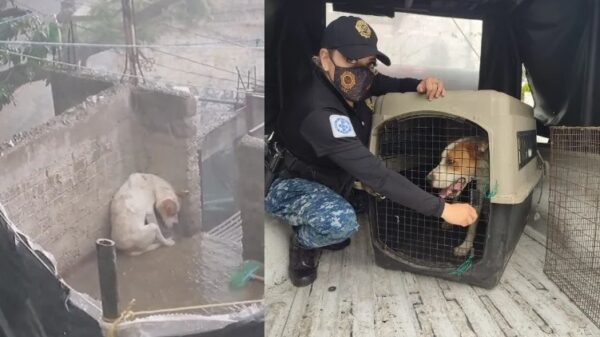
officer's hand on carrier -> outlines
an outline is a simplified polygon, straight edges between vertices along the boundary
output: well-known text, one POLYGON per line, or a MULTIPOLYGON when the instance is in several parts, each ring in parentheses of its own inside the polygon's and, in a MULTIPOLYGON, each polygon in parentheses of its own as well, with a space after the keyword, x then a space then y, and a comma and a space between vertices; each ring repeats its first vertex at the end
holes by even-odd
POLYGON ((472 224, 476 221, 477 217, 477 213, 475 209, 469 204, 465 203, 456 203, 452 204, 446 203, 445 204, 441 217, 447 222, 451 224, 466 227, 472 224))
POLYGON ((416 89, 418 93, 425 94, 428 100, 434 100, 432 99, 445 96, 446 92, 444 85, 442 81, 436 78, 432 77, 427 77, 418 84, 416 89))

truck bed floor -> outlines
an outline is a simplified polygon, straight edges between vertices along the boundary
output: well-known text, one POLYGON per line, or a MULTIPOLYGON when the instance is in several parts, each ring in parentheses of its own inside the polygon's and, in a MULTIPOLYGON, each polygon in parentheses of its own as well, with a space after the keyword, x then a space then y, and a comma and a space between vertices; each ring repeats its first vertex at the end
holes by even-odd
MULTIPOLYGON (((413 274, 405 272, 385 270, 375 265, 366 219, 362 218, 362 229, 353 237, 352 244, 343 251, 322 253, 318 278, 312 286, 296 288, 284 277, 277 281, 267 279, 266 297, 267 311, 266 337, 311 337, 348 336, 364 337, 377 336, 435 336, 439 337, 462 336, 521 336, 525 337, 544 336, 600 336, 600 331, 542 272, 545 253, 545 237, 528 226, 521 238, 499 285, 491 291, 471 286, 413 274)), ((267 268, 287 269, 287 265, 269 258, 275 253, 267 242, 267 268)), ((272 219, 267 219, 266 231, 275 226, 286 226, 272 219)), ((287 254, 287 241, 276 254, 287 254)), ((279 275, 286 275, 285 270, 279 275)))

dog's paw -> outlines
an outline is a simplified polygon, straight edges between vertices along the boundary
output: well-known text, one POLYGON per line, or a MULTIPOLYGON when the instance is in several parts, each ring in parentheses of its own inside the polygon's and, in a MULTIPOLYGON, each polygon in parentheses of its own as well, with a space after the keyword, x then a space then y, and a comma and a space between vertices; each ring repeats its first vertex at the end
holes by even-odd
POLYGON ((459 257, 463 257, 467 255, 470 251, 472 249, 472 245, 461 244, 461 245, 454 248, 454 255, 459 257))
POLYGON ((166 246, 173 246, 175 243, 176 242, 172 239, 165 239, 164 244, 166 246))

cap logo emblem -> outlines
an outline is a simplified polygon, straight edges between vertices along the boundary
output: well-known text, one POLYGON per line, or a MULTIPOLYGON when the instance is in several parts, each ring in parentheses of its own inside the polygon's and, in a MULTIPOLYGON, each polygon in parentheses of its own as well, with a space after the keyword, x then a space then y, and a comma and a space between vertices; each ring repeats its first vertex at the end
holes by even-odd
POLYGON ((341 89, 345 92, 348 92, 354 88, 356 84, 356 78, 355 74, 350 71, 345 70, 341 75, 340 78, 341 89))
POLYGON ((357 31, 362 37, 367 38, 367 39, 371 37, 371 30, 368 24, 363 20, 358 20, 356 23, 355 27, 357 31))

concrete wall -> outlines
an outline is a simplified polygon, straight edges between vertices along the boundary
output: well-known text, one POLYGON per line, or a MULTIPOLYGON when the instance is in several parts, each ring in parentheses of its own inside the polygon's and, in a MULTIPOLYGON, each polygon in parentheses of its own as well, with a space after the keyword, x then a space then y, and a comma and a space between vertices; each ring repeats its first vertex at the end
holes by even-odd
POLYGON ((14 147, 0 147, 3 154, 0 160, 0 200, 6 207, 12 220, 28 235, 55 255, 59 262, 59 269, 62 270, 92 252, 96 238, 108 235, 109 225, 107 206, 112 195, 129 174, 136 169, 136 159, 133 145, 132 120, 129 107, 129 92, 124 87, 114 92, 106 93, 111 96, 85 109, 76 109, 26 133, 21 139, 13 140, 14 147))
POLYGON ((238 202, 241 212, 243 236, 242 241, 244 259, 250 259, 264 261, 264 224, 265 220, 264 215, 264 142, 262 138, 253 137, 248 135, 243 137, 237 145, 236 150, 237 162, 239 166, 239 178, 236 198, 238 202))
POLYGON ((251 92, 246 94, 246 101, 248 105, 249 110, 247 118, 247 125, 248 129, 252 134, 250 135, 257 137, 262 138, 264 134, 264 129, 259 127, 264 124, 265 102, 265 98, 264 93, 259 93, 251 92))
POLYGON ((199 231, 201 226, 201 191, 199 158, 200 154, 197 138, 198 130, 195 100, 189 96, 180 96, 173 93, 167 93, 146 89, 134 89, 131 94, 132 109, 138 122, 136 129, 137 139, 143 141, 138 144, 140 148, 145 154, 142 164, 143 171, 159 175, 168 181, 179 191, 189 191, 188 196, 181 198, 182 206, 182 211, 180 215, 181 233, 187 236, 191 235, 199 231))
MULTIPOLYGON (((235 111, 229 119, 222 120, 220 124, 216 123, 204 136, 200 137, 201 147, 201 161, 200 165, 203 177, 206 177, 201 189, 204 193, 203 201, 205 206, 203 217, 203 231, 209 231, 227 219, 239 208, 243 210, 247 205, 241 205, 245 200, 255 198, 255 194, 251 192, 247 194, 241 192, 240 188, 244 190, 247 186, 242 186, 244 177, 251 177, 255 180, 264 176, 262 167, 263 159, 262 146, 258 152, 251 148, 239 145, 241 139, 247 135, 261 137, 265 130, 261 127, 264 120, 264 95, 250 92, 246 94, 246 102, 245 106, 235 111), (254 161, 258 161, 261 167, 260 172, 254 169, 254 161), (225 200, 231 198, 231 201, 225 200)), ((213 111, 208 111, 204 114, 203 127, 211 122, 209 117, 213 116, 213 111)), ((243 212, 249 216, 253 211, 252 207, 243 212)), ((257 210, 262 212, 262 206, 257 210)), ((262 201, 262 197, 258 198, 262 201)))
POLYGON ((158 174, 170 182, 180 191, 189 190, 189 195, 183 198, 179 224, 184 228, 183 234, 189 234, 200 230, 201 218, 199 148, 196 141, 197 127, 192 116, 197 112, 193 98, 153 89, 131 89, 126 86, 119 86, 103 92, 42 125, 0 144, 0 202, 5 205, 12 220, 27 234, 56 256, 61 273, 95 251, 94 243, 97 238, 109 235, 109 204, 113 195, 131 173, 140 171, 158 174))

